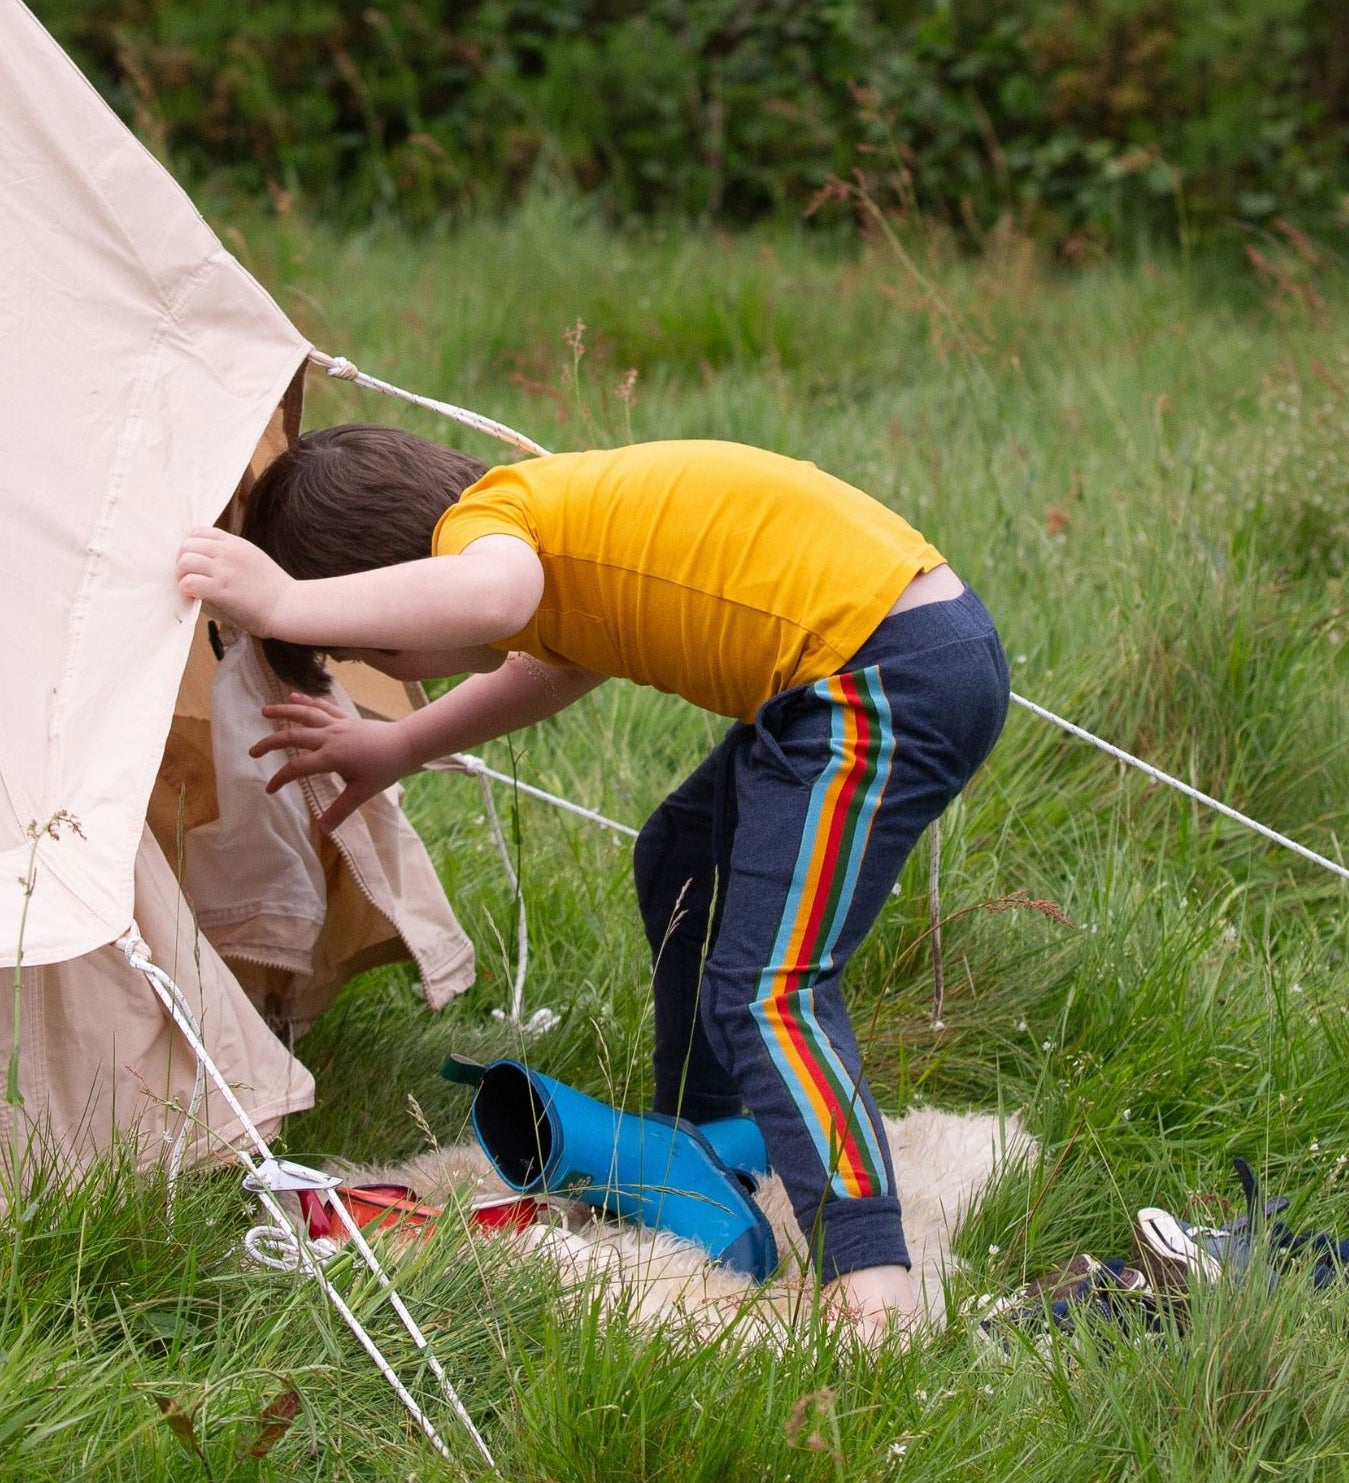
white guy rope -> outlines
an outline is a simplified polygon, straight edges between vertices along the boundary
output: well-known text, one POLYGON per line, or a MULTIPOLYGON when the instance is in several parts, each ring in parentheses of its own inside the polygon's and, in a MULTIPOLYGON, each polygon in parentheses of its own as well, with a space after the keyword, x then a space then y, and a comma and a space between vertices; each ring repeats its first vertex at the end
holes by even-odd
POLYGON ((166 1172, 166 1201, 169 1220, 173 1222, 177 1183, 183 1164, 190 1136, 195 1126, 200 1105, 206 1091, 206 1074, 202 1063, 198 1060, 195 1067, 193 1092, 183 1116, 181 1128, 170 1150, 166 1172))
MULTIPOLYGON (((933 991, 931 1017, 931 1029, 939 1031, 945 1028, 942 1018, 944 999, 944 964, 941 934, 942 921, 940 885, 941 863, 941 820, 939 815, 928 827, 929 845, 929 869, 928 898, 933 976, 933 991)), ((892 894, 898 894, 897 884, 892 894)))
POLYGON ((493 769, 473 754, 456 754, 424 764, 424 771, 460 771, 488 778, 511 786, 521 793, 547 803, 635 840, 640 832, 631 826, 612 820, 597 812, 493 769))
POLYGON ((544 455, 548 451, 532 440, 501 423, 458 406, 415 394, 363 373, 345 357, 332 357, 311 348, 309 361, 323 368, 327 374, 406 401, 450 418, 534 455, 544 455))
MULTIPOLYGON (((1345 879, 1349 879, 1349 869, 1191 786, 1012 691, 1010 699, 1031 712, 1180 792, 1345 879)), ((514 787, 520 792, 634 839, 638 836, 638 830, 537 787, 527 784, 489 767, 473 754, 458 755, 426 764, 426 770, 455 770, 477 774, 514 787)))
MULTIPOLYGON (((1143 772, 1343 878, 1349 879, 1349 869, 1306 847, 1152 766, 1013 692, 1010 699, 1035 714, 1143 772)), ((535 455, 545 456, 549 451, 516 431, 470 411, 404 391, 362 373, 344 357, 335 358, 311 349, 309 360, 326 369, 327 373, 410 401, 465 423, 535 455)), ((427 765, 429 770, 454 769, 476 772, 512 785, 521 791, 634 838, 638 831, 490 769, 472 756, 462 756, 427 765)))
POLYGON ((510 1019, 513 1024, 520 1025, 522 1016, 524 986, 527 973, 528 953, 528 927, 525 900, 495 805, 490 781, 484 774, 479 774, 480 791, 492 835, 517 906, 517 960, 513 983, 510 1019))
POLYGON ((507 1019, 530 1034, 546 1033, 561 1021, 556 1011, 546 1007, 536 1010, 526 1022, 523 1018, 523 1000, 528 958, 527 920, 524 898, 501 827, 490 785, 491 781, 501 782, 524 794, 635 839, 637 830, 489 767, 473 754, 455 754, 423 764, 423 771, 460 771, 476 776, 479 781, 487 817, 507 877, 518 904, 517 963, 509 1017, 499 1009, 492 1010, 494 1018, 507 1019))
POLYGON ((492 1012, 494 1019, 506 1020, 530 1034, 544 1033, 560 1024, 560 1016, 548 1006, 538 1009, 526 1021, 523 1016, 523 1003, 529 953, 527 910, 524 897, 495 804, 490 780, 502 781, 566 809, 571 809, 619 831, 634 832, 589 810, 582 810, 565 800, 531 787, 485 766, 478 758, 469 754, 457 754, 425 764, 424 771, 462 771, 478 777, 486 817, 505 873, 517 904, 517 958, 509 1013, 496 1008, 492 1012))
MULTIPOLYGON (((1035 714, 1179 791, 1283 846, 1349 880, 1349 870, 1207 795, 1012 692, 1011 699, 1035 714)), ((536 456, 547 456, 548 450, 510 428, 462 408, 413 394, 360 372, 344 357, 333 358, 311 349, 310 361, 325 368, 328 374, 409 401, 487 433, 536 456)), ((463 770, 513 786, 516 790, 635 839, 638 831, 569 801, 495 771, 471 755, 460 755, 427 764, 425 770, 463 770)), ((519 904, 519 948, 512 1004, 511 1020, 518 1025, 522 1007, 527 948, 524 902, 505 845, 485 781, 484 796, 488 801, 488 813, 519 904)), ((934 1024, 939 1024, 942 994, 942 968, 939 924, 934 916, 934 1024)), ((930 859, 930 896, 935 904, 939 887, 939 853, 930 859)), ((939 852, 939 841, 930 847, 939 852)))
MULTIPOLYGON (((250 1172, 252 1189, 279 1227, 290 1233, 305 1271, 317 1281, 367 1353, 439 1453, 453 1465, 455 1460, 433 1425, 390 1366, 377 1345, 327 1277, 304 1235, 299 1232, 267 1183, 265 1167, 278 1164, 263 1137, 208 1052, 192 1012, 180 988, 166 972, 153 963, 149 949, 134 922, 117 944, 132 968, 147 977, 157 997, 228 1104, 245 1135, 263 1159, 259 1166, 245 1149, 236 1145, 231 1149, 250 1172)), ((489 1466, 496 1471, 495 1461, 422 1333, 365 1240, 339 1201, 336 1205, 363 1260, 377 1278, 387 1298, 435 1376, 444 1395, 489 1466)))
POLYGON ((1012 692, 1011 700, 1036 715, 1104 751, 1111 756, 1136 768, 1155 780, 1163 783, 1310 861, 1349 881, 1349 868, 1313 851, 1294 840, 1269 828, 1248 816, 1094 735, 1082 728, 1012 692))

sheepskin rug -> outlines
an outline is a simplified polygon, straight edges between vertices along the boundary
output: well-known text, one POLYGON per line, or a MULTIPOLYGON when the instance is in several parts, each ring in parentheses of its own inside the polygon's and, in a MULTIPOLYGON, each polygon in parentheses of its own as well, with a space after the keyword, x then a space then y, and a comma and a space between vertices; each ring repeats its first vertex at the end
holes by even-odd
MULTIPOLYGON (((550 1200, 540 1221, 515 1234, 493 1235, 522 1260, 553 1262, 565 1286, 579 1297, 600 1299, 608 1312, 620 1309, 636 1322, 691 1324, 698 1338, 711 1338, 732 1328, 756 1338, 782 1339, 815 1302, 814 1288, 805 1269, 804 1244, 780 1180, 771 1174, 760 1186, 756 1198, 773 1229, 782 1261, 776 1278, 764 1287, 707 1261, 697 1247, 664 1234, 645 1231, 605 1217, 582 1204, 550 1200)), ((924 1108, 885 1121, 903 1207, 906 1234, 929 1325, 939 1328, 945 1321, 943 1275, 953 1268, 952 1241, 965 1214, 999 1171, 1030 1156, 1035 1146, 1015 1115, 1005 1118, 924 1108)), ((476 1143, 430 1151, 398 1167, 340 1171, 349 1183, 382 1181, 409 1186, 425 1202, 463 1210, 469 1200, 509 1193, 476 1143)))

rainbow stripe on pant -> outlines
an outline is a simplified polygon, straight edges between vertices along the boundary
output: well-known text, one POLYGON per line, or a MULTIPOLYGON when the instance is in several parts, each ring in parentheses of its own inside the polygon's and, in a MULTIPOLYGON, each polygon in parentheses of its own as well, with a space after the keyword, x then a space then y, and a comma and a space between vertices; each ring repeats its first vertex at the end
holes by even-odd
POLYGON ((833 707, 829 763, 814 784, 791 883, 769 961, 760 976, 752 1009, 767 1049, 810 1135, 836 1196, 856 1199, 891 1193, 875 1130, 860 1104, 858 1089, 814 1014, 814 984, 821 974, 829 971, 879 803, 890 773, 896 745, 890 709, 876 669, 833 675, 810 688, 833 707))

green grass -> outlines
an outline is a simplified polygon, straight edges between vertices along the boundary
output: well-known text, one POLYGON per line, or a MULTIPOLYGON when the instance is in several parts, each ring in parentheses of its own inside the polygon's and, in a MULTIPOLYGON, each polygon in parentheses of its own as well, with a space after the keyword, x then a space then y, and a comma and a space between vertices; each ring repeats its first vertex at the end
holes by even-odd
MULTIPOLYGON (((1207 261, 1059 273, 1010 243, 978 263, 940 261, 880 238, 854 256, 830 255, 800 237, 615 239, 569 206, 540 201, 514 219, 419 242, 375 233, 338 240, 294 219, 218 221, 230 245, 319 346, 385 378, 501 418, 555 448, 670 436, 734 437, 802 455, 869 488, 920 524, 1000 618, 1018 691, 1336 859, 1348 833, 1349 308, 1331 265, 1290 261, 1279 297, 1239 266, 1207 261)), ((1233 1153, 1294 1199, 1294 1222, 1346 1233, 1349 887, 1337 879, 1014 708, 1001 744, 943 827, 945 1029, 933 1030, 924 849, 850 972, 850 999, 882 1105, 1020 1109, 1043 1155, 993 1188, 965 1226, 953 1302, 1003 1291, 1081 1250, 1123 1255, 1140 1205, 1186 1210, 1198 1191, 1234 1196, 1233 1153), (1071 925, 1023 905, 997 910, 1012 895, 1053 903, 1071 925)), ((992 1366, 961 1321, 915 1350, 859 1361, 826 1333, 782 1355, 643 1335, 559 1294, 546 1271, 509 1269, 447 1232, 400 1269, 399 1284, 510 1479, 1176 1479, 1338 1478, 1349 1472, 1349 1293, 1254 1281, 1198 1300, 1186 1331, 1131 1343, 1108 1331, 992 1366)), ((243 1263, 239 1241, 257 1214, 230 1170, 186 1181, 170 1224, 160 1181, 134 1179, 114 1156, 69 1191, 41 1176, 0 1227, 0 1474, 70 1478, 367 1479, 449 1476, 345 1330, 311 1287, 243 1263), (300 1413, 262 1459, 249 1456, 268 1404, 294 1391, 300 1413)), ((395 1161, 426 1144, 409 1096, 440 1143, 463 1137, 467 1098, 436 1074, 447 1050, 487 1057, 519 1048, 492 1010, 510 1001, 515 908, 471 779, 414 778, 406 803, 479 950, 479 984, 439 1017, 426 1012, 404 967, 357 980, 298 1048, 319 1079, 319 1105, 284 1134, 292 1156, 395 1161)), ((649 1091, 648 971, 622 837, 497 789, 531 917, 526 1010, 549 1004, 563 1020, 529 1055, 545 1071, 638 1108, 649 1091)), ((612 685, 486 759, 632 825, 698 760, 720 725, 668 698, 612 685)), ((360 1282, 357 1301, 472 1476, 483 1468, 395 1325, 360 1282)), ((453 439, 439 419, 335 384, 313 383, 308 424, 372 418, 453 439)), ((497 445, 465 433, 473 452, 499 458, 497 445)))

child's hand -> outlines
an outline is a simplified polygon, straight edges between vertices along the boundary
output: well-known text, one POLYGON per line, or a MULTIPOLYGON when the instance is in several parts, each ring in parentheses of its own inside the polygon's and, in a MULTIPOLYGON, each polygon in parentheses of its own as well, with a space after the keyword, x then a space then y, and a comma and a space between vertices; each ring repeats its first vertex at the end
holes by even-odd
POLYGON ((210 609, 243 630, 260 637, 285 637, 274 632, 274 621, 293 580, 259 547, 215 527, 194 528, 180 548, 176 571, 179 590, 185 598, 202 600, 210 609))
POLYGON ((269 780, 266 790, 269 794, 300 778, 317 773, 337 773, 346 783, 344 790, 318 821, 321 831, 330 833, 363 803, 414 769, 400 725, 395 722, 373 721, 351 716, 330 700, 292 692, 288 703, 264 706, 261 714, 283 726, 249 748, 251 757, 260 757, 275 750, 290 749, 297 752, 269 780))

